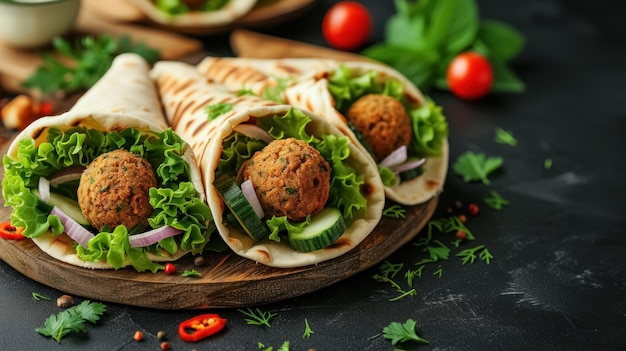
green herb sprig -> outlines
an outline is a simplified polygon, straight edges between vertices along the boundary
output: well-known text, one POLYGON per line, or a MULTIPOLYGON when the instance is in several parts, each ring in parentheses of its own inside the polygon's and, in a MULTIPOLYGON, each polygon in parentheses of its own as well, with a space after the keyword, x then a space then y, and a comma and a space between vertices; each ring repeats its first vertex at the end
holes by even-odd
POLYGON ((265 326, 269 328, 271 327, 270 320, 277 315, 277 313, 260 311, 260 309, 253 310, 249 308, 246 310, 238 309, 238 311, 248 317, 250 317, 244 320, 250 325, 254 325, 265 326))
POLYGON ((458 157, 453 166, 453 169, 456 174, 462 176, 465 182, 480 181, 486 185, 490 185, 491 183, 488 177, 490 174, 502 166, 504 160, 500 157, 487 157, 485 154, 468 151, 458 157))
POLYGON ((75 41, 70 41, 61 37, 55 37, 52 42, 54 53, 43 53, 43 63, 33 74, 21 83, 22 87, 29 89, 39 89, 43 95, 59 92, 70 93, 90 88, 99 80, 110 67, 115 57, 120 54, 130 52, 138 54, 151 63, 156 62, 160 57, 160 52, 141 43, 133 43, 128 35, 115 38, 107 34, 97 36, 84 36, 75 41))
POLYGON ((525 45, 525 39, 522 34, 509 25, 498 21, 481 19, 476 0, 395 0, 397 13, 389 19, 385 25, 385 40, 362 51, 364 55, 392 66, 406 76, 423 91, 427 92, 432 87, 447 90, 446 72, 449 64, 455 56, 465 51, 475 51, 487 57, 494 72, 494 83, 491 91, 513 93, 524 91, 525 85, 509 67, 509 62, 521 52, 525 45))
POLYGON ((95 324, 106 311, 106 306, 101 303, 86 300, 78 305, 73 306, 55 315, 54 314, 47 318, 43 326, 35 330, 42 335, 52 337, 55 341, 60 342, 63 337, 71 333, 87 333, 87 327, 84 322, 88 322, 95 324))
POLYGON ((429 341, 417 335, 416 328, 416 323, 413 319, 409 319, 403 323, 397 322, 393 322, 387 326, 383 328, 383 337, 386 339, 390 339, 392 345, 409 341, 412 341, 429 344, 429 341))

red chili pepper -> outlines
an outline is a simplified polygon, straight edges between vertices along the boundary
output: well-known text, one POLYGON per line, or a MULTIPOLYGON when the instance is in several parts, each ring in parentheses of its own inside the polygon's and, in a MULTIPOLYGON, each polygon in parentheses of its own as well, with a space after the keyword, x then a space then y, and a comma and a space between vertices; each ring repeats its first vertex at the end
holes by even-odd
POLYGON ((178 330, 179 337, 185 341, 196 342, 216 333, 223 329, 226 324, 227 320, 216 314, 203 314, 180 323, 178 330))
POLYGON ((11 224, 12 223, 8 221, 6 222, 0 223, 0 235, 3 239, 14 240, 19 240, 27 238, 21 233, 25 230, 24 229, 23 227, 16 227, 11 224))

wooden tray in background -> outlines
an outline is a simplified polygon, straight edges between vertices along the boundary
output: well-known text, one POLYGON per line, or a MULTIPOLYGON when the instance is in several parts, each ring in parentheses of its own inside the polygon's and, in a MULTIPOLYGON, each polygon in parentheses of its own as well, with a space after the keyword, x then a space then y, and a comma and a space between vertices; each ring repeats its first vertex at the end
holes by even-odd
POLYGON ((197 35, 209 35, 220 34, 236 28, 260 28, 275 25, 294 18, 302 14, 315 4, 315 0, 259 0, 258 4, 248 13, 242 17, 226 25, 210 26, 185 26, 169 25, 152 21, 140 10, 125 0, 82 0, 83 7, 94 15, 108 21, 118 23, 127 23, 144 24, 167 30, 188 34, 197 35))

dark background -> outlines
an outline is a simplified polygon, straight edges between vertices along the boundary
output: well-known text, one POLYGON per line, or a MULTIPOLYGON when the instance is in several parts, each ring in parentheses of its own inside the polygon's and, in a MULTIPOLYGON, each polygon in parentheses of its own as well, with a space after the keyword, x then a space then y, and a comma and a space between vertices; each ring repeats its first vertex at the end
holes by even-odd
MULTIPOLYGON (((215 310, 229 320, 226 331, 199 344, 186 344, 175 335, 178 323, 203 311, 171 311, 107 304, 109 310, 97 325, 88 327, 88 334, 66 336, 59 344, 34 332, 50 315, 59 311, 53 301, 35 301, 30 293, 36 292, 54 299, 64 293, 32 281, 0 261, 0 350, 159 350, 155 334, 160 330, 167 332, 173 350, 258 350, 259 342, 276 350, 287 340, 291 350, 395 350, 389 340, 382 338, 382 329, 392 322, 416 321, 418 334, 431 342, 427 345, 408 343, 397 346, 405 350, 623 350, 626 344, 626 237, 623 135, 626 130, 626 32, 623 1, 597 1, 547 0, 515 1, 478 1, 482 18, 501 20, 521 31, 528 41, 525 50, 513 61, 513 67, 528 87, 523 94, 492 95, 478 102, 464 102, 441 90, 428 93, 442 107, 450 125, 451 165, 461 153, 470 150, 504 158, 503 169, 491 177, 492 185, 466 184, 450 170, 435 218, 440 218, 456 200, 481 205, 481 215, 469 218, 467 224, 476 237, 475 244, 485 245, 494 256, 490 265, 479 260, 463 266, 457 257, 426 268, 422 277, 415 280, 416 295, 390 302, 397 294, 393 288, 370 277, 378 272, 378 266, 317 292, 275 304, 255 307, 278 314, 271 321, 271 328, 247 325, 243 314, 235 309, 215 310), (489 208, 481 201, 490 190, 495 190, 511 203, 499 212, 489 208), (517 147, 494 143, 494 132, 497 127, 512 131, 519 142, 517 147), (145 340, 139 344, 131 339, 136 329, 144 332, 145 340), (310 338, 303 339, 305 318, 314 332, 310 338), (544 169, 544 159, 552 159, 552 168, 544 169), (442 277, 432 274, 441 267, 442 277)), ((298 19, 258 31, 325 46, 319 26, 324 13, 334 1, 319 1, 311 10, 298 19)), ((384 21, 396 11, 392 0, 361 1, 375 14, 375 32, 371 43, 382 40, 384 21)), ((387 258, 390 263, 405 263, 405 270, 427 256, 411 242, 387 258)), ((232 55, 226 35, 204 38, 207 52, 218 55, 232 55)))

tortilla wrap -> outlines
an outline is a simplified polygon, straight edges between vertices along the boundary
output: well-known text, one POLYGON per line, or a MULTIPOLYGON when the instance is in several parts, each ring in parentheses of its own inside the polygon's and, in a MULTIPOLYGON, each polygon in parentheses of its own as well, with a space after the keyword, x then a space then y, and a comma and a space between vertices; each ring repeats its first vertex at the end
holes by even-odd
POLYGON ((173 15, 167 13, 159 9, 155 4, 155 0, 129 0, 130 3, 134 5, 144 13, 148 18, 154 22, 167 25, 171 25, 183 27, 204 27, 225 25, 232 22, 246 14, 256 5, 257 0, 228 0, 226 4, 220 9, 211 11, 194 11, 173 15))
MULTIPOLYGON (((153 83, 148 77, 149 67, 147 62, 136 54, 123 54, 114 59, 112 66, 102 78, 89 90, 83 95, 69 111, 57 116, 42 117, 31 124, 18 134, 12 142, 5 157, 17 160, 20 139, 34 139, 36 148, 47 139, 49 128, 54 127, 64 130, 80 126, 95 129, 103 132, 118 131, 130 128, 134 128, 142 132, 161 132, 168 128, 153 83)), ((73 240, 65 234, 53 235, 50 229, 46 232, 32 239, 44 252, 61 261, 87 268, 107 269, 115 268, 105 261, 94 262, 81 260, 77 255, 73 240)), ((188 178, 195 188, 201 201, 205 202, 205 194, 196 160, 191 148, 187 147, 181 157, 189 166, 188 178)), ((147 256, 153 262, 177 260, 189 251, 180 250, 172 254, 164 250, 157 254, 148 251, 147 256)), ((126 258, 122 266, 127 266, 131 264, 126 258)), ((3 195, 6 187, 3 182, 3 195)))
MULTIPOLYGON (((380 220, 385 201, 383 188, 375 166, 361 150, 352 143, 348 143, 350 155, 348 164, 364 176, 364 183, 361 187, 361 192, 365 196, 367 207, 363 213, 359 213, 343 235, 333 244, 323 249, 310 252, 300 252, 295 250, 284 240, 277 242, 266 238, 257 243, 237 227, 229 224, 225 219, 225 206, 217 190, 213 185, 216 174, 216 169, 222 153, 222 141, 230 135, 238 125, 286 114, 292 106, 264 100, 254 96, 239 96, 225 93, 225 88, 206 82, 193 66, 178 62, 163 62, 155 63, 151 76, 155 81, 162 100, 167 118, 174 129, 186 138, 198 156, 209 204, 218 230, 223 239, 236 254, 266 265, 276 267, 299 267, 318 263, 335 258, 354 248, 371 233, 380 220), (220 103, 232 104, 232 109, 209 122, 205 107, 220 103)), ((342 137, 340 130, 308 111, 301 111, 312 120, 307 126, 307 130, 317 137, 326 134, 342 137)))
MULTIPOLYGON (((385 65, 372 62, 360 62, 354 61, 346 62, 329 59, 297 58, 270 59, 234 58, 205 57, 196 67, 208 81, 223 85, 231 91, 246 89, 260 96, 282 84, 284 88, 281 98, 288 104, 311 111, 335 126, 356 143, 361 145, 354 133, 349 127, 344 116, 335 108, 336 102, 329 90, 329 76, 341 66, 346 67, 357 76, 372 71, 377 72, 376 80, 381 82, 391 79, 398 80, 404 89, 404 97, 411 107, 418 107, 426 104, 427 100, 413 83, 401 74, 385 65)), ((387 198, 404 205, 416 205, 427 201, 442 191, 447 173, 449 153, 447 137, 442 140, 440 154, 427 156, 422 175, 409 181, 405 181, 393 186, 384 186, 387 198)))

